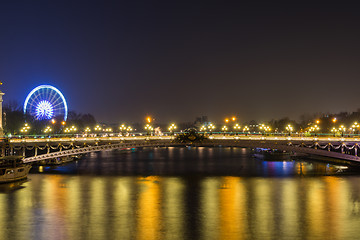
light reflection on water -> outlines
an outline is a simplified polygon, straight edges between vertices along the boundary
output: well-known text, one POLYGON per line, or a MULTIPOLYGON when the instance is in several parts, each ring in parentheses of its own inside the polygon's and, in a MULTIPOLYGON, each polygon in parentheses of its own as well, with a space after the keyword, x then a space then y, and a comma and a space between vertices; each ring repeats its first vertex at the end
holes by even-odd
MULTIPOLYGON (((323 171, 333 167, 325 164, 290 162, 264 162, 253 159, 245 154, 244 159, 253 162, 242 168, 254 167, 262 174, 228 175, 220 175, 225 170, 214 163, 205 162, 208 158, 219 161, 218 149, 213 149, 211 155, 207 148, 194 150, 181 149, 161 150, 152 154, 153 164, 151 168, 137 156, 141 155, 146 159, 147 151, 133 155, 113 153, 105 156, 93 155, 83 161, 88 171, 79 171, 75 174, 65 167, 55 174, 44 174, 34 173, 29 176, 30 181, 21 184, 24 188, 0 194, 2 238, 7 239, 330 239, 353 239, 360 235, 360 176, 324 176, 323 171), (89 166, 97 166, 100 159, 107 162, 99 165, 114 168, 114 164, 111 159, 117 159, 130 171, 139 172, 131 168, 135 166, 143 166, 146 171, 165 172, 168 167, 171 174, 155 175, 103 175, 89 166), (185 159, 190 154, 191 163, 187 162, 180 164, 172 163, 180 151, 185 159), (194 165, 197 170, 192 174, 185 174, 190 165, 194 165), (196 162, 192 151, 201 153, 203 157, 196 162), (171 160, 166 158, 168 152, 174 156, 171 160), (322 174, 314 176, 314 169, 322 174), (300 169, 303 174, 296 174, 300 169), (303 177, 310 172, 310 177, 303 177), (98 174, 92 176, 91 171, 98 174), (184 166, 180 172, 179 166, 184 166), (157 163, 161 159, 162 164, 157 163)), ((233 157, 231 151, 237 153, 242 152, 234 149, 220 153, 224 156, 223 163, 229 167, 235 162, 243 161, 233 157)))

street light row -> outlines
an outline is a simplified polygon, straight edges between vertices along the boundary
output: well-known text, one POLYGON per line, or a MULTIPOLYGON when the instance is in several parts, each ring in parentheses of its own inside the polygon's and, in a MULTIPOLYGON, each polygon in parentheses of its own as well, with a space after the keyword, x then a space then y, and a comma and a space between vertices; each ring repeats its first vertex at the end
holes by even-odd
MULTIPOLYGON (((114 130, 110 127, 104 128, 97 124, 94 128, 94 132, 90 127, 86 127, 84 130, 85 133, 98 132, 109 132, 110 134, 114 130)), ((119 131, 124 134, 124 133, 128 133, 134 131, 133 127, 123 124, 119 127, 119 131)), ((74 126, 64 128, 62 131, 64 132, 62 133, 74 133, 78 132, 78 128, 73 125, 74 126)), ((23 127, 20 129, 20 133, 25 134, 29 133, 31 128, 28 123, 25 123, 23 127)), ((154 127, 150 124, 146 124, 144 127, 145 130, 150 132, 154 130, 154 127)), ((43 132, 48 134, 52 132, 53 132, 53 128, 51 126, 47 126, 43 131, 43 132)), ((169 130, 170 132, 174 132, 177 128, 177 127, 174 123, 169 126, 169 130)))
MULTIPOLYGON (((230 120, 234 121, 237 119, 234 117, 230 119, 225 119, 226 124, 221 127, 221 132, 250 132, 250 127, 246 125, 242 126, 237 123, 230 124, 230 120)), ((89 127, 86 127, 83 132, 87 133, 98 132, 106 132, 110 133, 114 131, 111 127, 105 128, 97 124, 93 129, 89 127)), ((199 128, 200 132, 212 132, 216 130, 216 125, 211 122, 203 125, 199 128)), ((319 121, 317 119, 316 123, 306 128, 305 133, 320 132, 319 121)), ((130 125, 120 124, 119 129, 120 133, 124 134, 129 133, 135 131, 130 125)), ((255 126, 258 127, 258 132, 269 133, 273 130, 269 125, 264 124, 260 124, 255 126)), ((344 125, 340 125, 338 128, 334 126, 330 131, 330 132, 335 134, 338 133, 344 134, 347 129, 344 125)), ((149 133, 155 130, 154 126, 151 123, 151 118, 148 117, 146 120, 146 124, 143 129, 149 133)), ((63 133, 76 133, 80 131, 75 125, 63 128, 63 133)), ((351 134, 360 129, 360 125, 358 122, 354 122, 348 130, 351 134)), ((25 123, 23 127, 19 130, 21 134, 28 134, 31 128, 29 124, 25 123)), ((284 130, 289 133, 295 132, 295 128, 290 124, 286 125, 284 130)), ((168 128, 168 131, 172 133, 176 131, 177 127, 175 123, 171 123, 168 128)), ((48 134, 53 132, 53 128, 51 126, 47 126, 43 131, 43 132, 48 134)), ((332 123, 336 123, 336 119, 334 118, 332 123)), ((256 132, 252 127, 252 131, 256 132)), ((62 125, 66 125, 63 122, 62 125)))
MULTIPOLYGON (((213 132, 217 127, 212 123, 208 123, 210 124, 200 126, 200 132, 208 132, 206 131, 213 132)), ((250 132, 250 127, 246 126, 241 127, 237 122, 233 127, 234 131, 239 133, 242 129, 243 132, 250 132)), ((113 128, 103 128, 99 125, 94 126, 94 132, 113 132, 113 128)), ((123 123, 119 128, 121 133, 128 133, 134 130, 131 126, 127 126, 123 123)), ((74 133, 78 132, 78 128, 74 126, 64 128, 63 131, 65 133, 74 133)), ((20 130, 21 134, 25 134, 29 132, 31 128, 28 123, 25 123, 23 127, 20 130)), ((265 132, 271 132, 271 127, 264 124, 259 125, 259 129, 265 132)), ((151 132, 155 129, 149 122, 144 127, 145 131, 151 132)), ((172 123, 168 128, 169 132, 174 132, 177 128, 176 124, 172 123)), ((47 126, 43 132, 45 133, 49 133, 53 132, 53 127, 47 126)), ((221 129, 221 131, 226 132, 230 130, 230 126, 224 125, 221 129)), ((84 130, 85 133, 91 133, 92 131, 90 127, 86 127, 84 130)), ((289 124, 285 129, 291 132, 293 131, 293 127, 289 124)))

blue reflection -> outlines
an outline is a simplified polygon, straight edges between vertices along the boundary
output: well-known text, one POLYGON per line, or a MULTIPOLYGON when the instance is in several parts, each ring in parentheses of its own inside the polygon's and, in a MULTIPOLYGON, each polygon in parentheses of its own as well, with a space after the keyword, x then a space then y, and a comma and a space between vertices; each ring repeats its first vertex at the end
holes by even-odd
POLYGON ((285 177, 295 175, 293 174, 294 168, 294 162, 292 161, 280 161, 282 162, 276 161, 262 161, 263 171, 264 176, 272 176, 285 177))

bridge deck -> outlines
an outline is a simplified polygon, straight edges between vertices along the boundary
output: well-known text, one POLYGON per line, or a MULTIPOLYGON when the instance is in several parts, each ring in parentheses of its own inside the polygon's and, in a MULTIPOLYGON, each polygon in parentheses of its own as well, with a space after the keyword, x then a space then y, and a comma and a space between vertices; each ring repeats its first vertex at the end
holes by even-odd
MULTIPOLYGON (((293 145, 289 145, 289 139, 274 139, 270 140, 264 139, 253 140, 245 139, 223 139, 210 139, 199 143, 195 143, 194 146, 230 146, 239 147, 256 148, 256 147, 277 149, 292 152, 302 153, 338 159, 354 163, 360 163, 360 157, 352 155, 336 152, 305 147, 301 147, 293 145)), ((66 150, 54 152, 26 158, 23 161, 27 163, 68 156, 100 151, 106 151, 125 148, 147 147, 170 146, 189 145, 186 143, 182 144, 174 142, 169 139, 162 139, 152 140, 138 139, 138 140, 128 141, 117 143, 109 143, 93 146, 82 147, 66 150)))

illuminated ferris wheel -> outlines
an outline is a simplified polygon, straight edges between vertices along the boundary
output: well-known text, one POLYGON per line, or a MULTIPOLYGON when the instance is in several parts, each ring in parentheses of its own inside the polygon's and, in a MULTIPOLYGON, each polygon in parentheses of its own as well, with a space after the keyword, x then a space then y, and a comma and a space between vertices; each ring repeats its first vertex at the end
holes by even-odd
POLYGON ((51 119, 57 117, 62 117, 66 122, 68 111, 66 101, 62 93, 56 88, 50 85, 40 85, 32 90, 28 95, 24 103, 24 114, 29 114, 34 117, 38 120, 42 120, 51 119))

